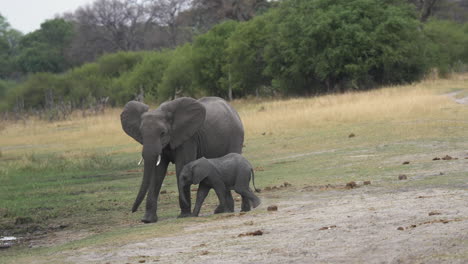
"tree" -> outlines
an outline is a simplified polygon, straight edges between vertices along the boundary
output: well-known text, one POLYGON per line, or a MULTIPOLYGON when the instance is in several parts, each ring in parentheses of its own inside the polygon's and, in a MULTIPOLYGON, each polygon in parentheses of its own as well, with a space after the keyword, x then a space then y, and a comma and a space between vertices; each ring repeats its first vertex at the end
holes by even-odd
POLYGON ((263 86, 271 85, 271 78, 263 73, 266 66, 264 55, 265 49, 271 37, 272 32, 269 31, 269 26, 271 15, 267 15, 259 16, 246 23, 240 23, 232 34, 228 40, 228 45, 226 49, 227 59, 227 63, 223 70, 228 74, 229 83, 232 87, 233 92, 240 96, 244 96, 248 94, 252 94, 259 95, 259 89, 263 86))
POLYGON ((78 63, 94 60, 102 54, 120 51, 133 51, 145 49, 152 49, 164 47, 174 47, 178 42, 177 36, 179 31, 179 22, 177 19, 179 13, 185 8, 189 6, 190 0, 134 0, 130 1, 122 0, 97 0, 93 4, 78 8, 74 13, 64 15, 68 20, 73 21, 77 32, 70 52, 72 56, 81 58, 78 63))
POLYGON ((257 13, 265 10, 270 6, 270 2, 266 0, 193 0, 193 6, 192 8, 194 16, 194 23, 197 28, 204 32, 211 28, 212 26, 225 20, 246 21, 254 17, 257 13))
POLYGON ((161 8, 160 17, 160 24, 167 27, 171 47, 173 48, 177 46, 178 42, 177 36, 179 35, 179 28, 181 24, 179 19, 179 15, 183 10, 188 8, 191 4, 192 0, 159 0, 159 8, 161 8))
POLYGON ((0 14, 0 79, 5 78, 13 78, 17 77, 18 67, 17 68, 16 57, 18 54, 18 45, 22 36, 21 32, 12 28, 8 22, 5 17, 0 14))
POLYGON ((468 63, 468 23, 464 24, 465 25, 446 20, 430 19, 424 26, 424 33, 428 40, 427 43, 430 51, 426 54, 431 60, 431 66, 437 68, 442 75, 444 75, 454 70, 460 70, 456 68, 468 63))
POLYGON ((424 47, 419 23, 407 5, 398 4, 399 1, 356 0, 339 0, 335 1, 327 0, 308 1, 304 0, 284 1, 279 9, 275 9, 274 20, 270 23, 275 27, 273 37, 265 49, 265 58, 267 62, 266 72, 273 78, 273 86, 280 87, 289 93, 303 93, 307 94, 321 92, 343 91, 349 89, 362 89, 376 84, 407 82, 418 79, 425 71, 427 65, 423 57, 424 47))
POLYGON ((20 52, 18 56, 18 62, 21 69, 24 73, 47 72, 62 72, 68 69, 71 65, 70 59, 66 57, 66 50, 69 46, 73 35, 73 28, 71 23, 59 18, 48 20, 41 24, 41 28, 24 36, 20 42, 20 52))
POLYGON ((226 49, 228 44, 228 38, 235 30, 238 23, 233 21, 228 21, 217 25, 206 33, 197 37, 194 42, 193 47, 194 79, 196 86, 205 91, 210 95, 219 96, 227 99, 231 93, 229 79, 229 74, 223 69, 227 63, 226 49))
POLYGON ((175 49, 170 61, 170 62, 164 72, 161 84, 158 90, 160 100, 174 99, 181 96, 195 96, 197 92, 193 84, 194 71, 192 58, 192 46, 188 43, 175 49))

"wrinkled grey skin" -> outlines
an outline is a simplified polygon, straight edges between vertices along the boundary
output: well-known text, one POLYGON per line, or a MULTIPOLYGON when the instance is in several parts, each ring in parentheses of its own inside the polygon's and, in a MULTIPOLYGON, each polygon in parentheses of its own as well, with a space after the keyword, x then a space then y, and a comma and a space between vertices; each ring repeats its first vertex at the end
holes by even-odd
POLYGON ((244 132, 242 123, 238 114, 227 102, 220 98, 214 97, 207 97, 196 100, 192 98, 184 97, 161 104, 156 110, 149 110, 148 105, 135 101, 131 101, 126 104, 121 115, 122 128, 127 134, 143 145, 142 156, 144 160, 144 172, 140 189, 132 208, 132 212, 136 211, 147 193, 146 212, 141 222, 148 223, 157 221, 157 202, 161 186, 166 174, 167 168, 170 161, 176 165, 176 172, 179 189, 179 203, 181 210, 179 217, 185 217, 191 215, 190 186, 180 189, 180 174, 185 164, 202 157, 213 158, 221 157, 232 152, 241 154, 244 137, 244 132), (160 165, 156 165, 160 155, 160 165))
MULTIPOLYGON (((181 173, 181 177, 180 188, 190 187, 191 184, 199 184, 194 210, 192 216, 198 216, 203 202, 211 188, 215 190, 220 203, 214 213, 234 212, 234 202, 231 193, 232 189, 242 196, 242 200, 241 211, 250 211, 251 207, 255 208, 259 205, 261 201, 252 191, 249 187, 251 175, 254 188, 257 192, 254 182, 254 174, 252 166, 242 155, 235 153, 231 153, 219 158, 211 159, 201 158, 186 164, 181 173)), ((182 199, 185 200, 188 196, 183 196, 182 199)))

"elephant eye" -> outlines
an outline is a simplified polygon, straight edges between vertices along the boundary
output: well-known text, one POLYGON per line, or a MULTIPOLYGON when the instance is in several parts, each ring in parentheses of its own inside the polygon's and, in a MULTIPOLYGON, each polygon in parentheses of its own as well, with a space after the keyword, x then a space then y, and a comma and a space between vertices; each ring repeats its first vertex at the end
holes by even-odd
POLYGON ((166 132, 164 131, 161 132, 161 137, 165 136, 166 134, 166 132))

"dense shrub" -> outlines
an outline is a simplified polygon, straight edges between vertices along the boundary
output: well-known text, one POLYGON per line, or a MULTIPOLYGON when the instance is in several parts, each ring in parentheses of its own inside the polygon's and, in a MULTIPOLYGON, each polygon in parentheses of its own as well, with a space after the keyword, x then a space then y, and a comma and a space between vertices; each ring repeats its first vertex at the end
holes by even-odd
POLYGON ((143 92, 145 98, 154 101, 158 99, 158 88, 162 81, 163 75, 171 59, 173 52, 169 50, 158 52, 145 52, 143 60, 134 67, 132 71, 128 71, 115 81, 113 85, 111 97, 115 103, 122 105, 130 100, 134 99, 137 94, 143 92))
POLYGON ((365 87, 374 83, 381 84, 399 82, 408 82, 418 79, 427 67, 422 59, 422 35, 419 29, 419 23, 409 7, 401 4, 395 5, 387 1, 365 0, 318 0, 314 1, 302 0, 284 1, 280 9, 274 11, 276 20, 272 22, 277 32, 266 47, 265 58, 267 62, 267 71, 273 78, 274 83, 286 92, 301 93, 313 93, 320 92, 318 83, 328 91, 365 87))
POLYGON ((194 76, 195 85, 204 90, 207 94, 219 96, 227 98, 229 90, 229 77, 225 69, 228 61, 225 51, 228 45, 228 39, 235 30, 238 23, 233 21, 227 21, 216 26, 206 33, 197 37, 193 44, 193 62, 195 71, 194 76))
POLYGON ((468 24, 461 24, 450 21, 438 20, 431 20, 424 25, 424 33, 428 39, 427 44, 429 47, 429 51, 426 56, 431 59, 431 65, 436 68, 444 75, 453 70, 463 70, 462 66, 468 64, 468 24))

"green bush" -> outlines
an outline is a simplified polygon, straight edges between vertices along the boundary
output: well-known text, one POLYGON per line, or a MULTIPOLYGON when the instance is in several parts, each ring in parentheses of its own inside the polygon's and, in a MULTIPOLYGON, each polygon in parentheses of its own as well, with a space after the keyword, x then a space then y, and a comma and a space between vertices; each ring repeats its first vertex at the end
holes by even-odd
POLYGON ((194 70, 193 66, 192 45, 186 44, 175 49, 172 55, 170 62, 165 70, 159 90, 160 101, 176 98, 175 96, 197 96, 197 90, 193 83, 194 70))
POLYGON ((125 52, 121 51, 113 54, 108 54, 104 55, 97 60, 97 64, 99 65, 99 73, 104 76, 114 78, 118 77, 125 73, 131 71, 139 63, 143 60, 145 52, 125 52))
POLYGON ((258 91, 262 86, 271 85, 271 77, 264 74, 264 70, 267 66, 264 57, 264 49, 272 37, 271 26, 270 27, 272 13, 269 14, 257 17, 248 22, 240 23, 229 38, 226 52, 228 60, 227 65, 223 68, 228 75, 230 84, 235 95, 240 97, 255 93, 258 94, 258 91))
POLYGON ((433 19, 424 25, 424 33, 428 40, 429 51, 427 55, 431 60, 431 66, 439 69, 439 72, 444 75, 454 70, 462 70, 456 68, 460 66, 468 64, 468 23, 464 24, 460 24, 450 21, 433 19))
POLYGON ((266 71, 273 79, 273 83, 289 93, 313 93, 327 91, 345 90, 351 88, 364 88, 375 83, 381 84, 399 82, 408 82, 418 79, 425 71, 427 66, 422 58, 422 35, 419 29, 420 25, 409 6, 401 4, 394 4, 389 1, 365 0, 318 0, 314 1, 302 0, 284 1, 279 9, 275 9, 273 18, 270 22, 274 28, 273 38, 266 47, 265 56, 267 63, 266 71))
POLYGON ((228 39, 235 30, 238 24, 237 22, 232 21, 228 21, 217 25, 206 33, 197 37, 193 44, 193 56, 194 78, 195 85, 200 89, 206 91, 207 95, 219 96, 225 98, 228 96, 229 78, 225 68, 228 62, 227 59, 227 55, 225 51, 228 45, 228 39))
POLYGON ((129 71, 116 80, 113 84, 111 97, 116 104, 122 105, 130 100, 134 99, 135 95, 142 91, 144 92, 145 100, 154 101, 158 98, 158 86, 161 84, 164 72, 168 66, 173 53, 172 51, 166 50, 167 51, 155 52, 146 52, 142 61, 135 66, 132 71, 129 71))

